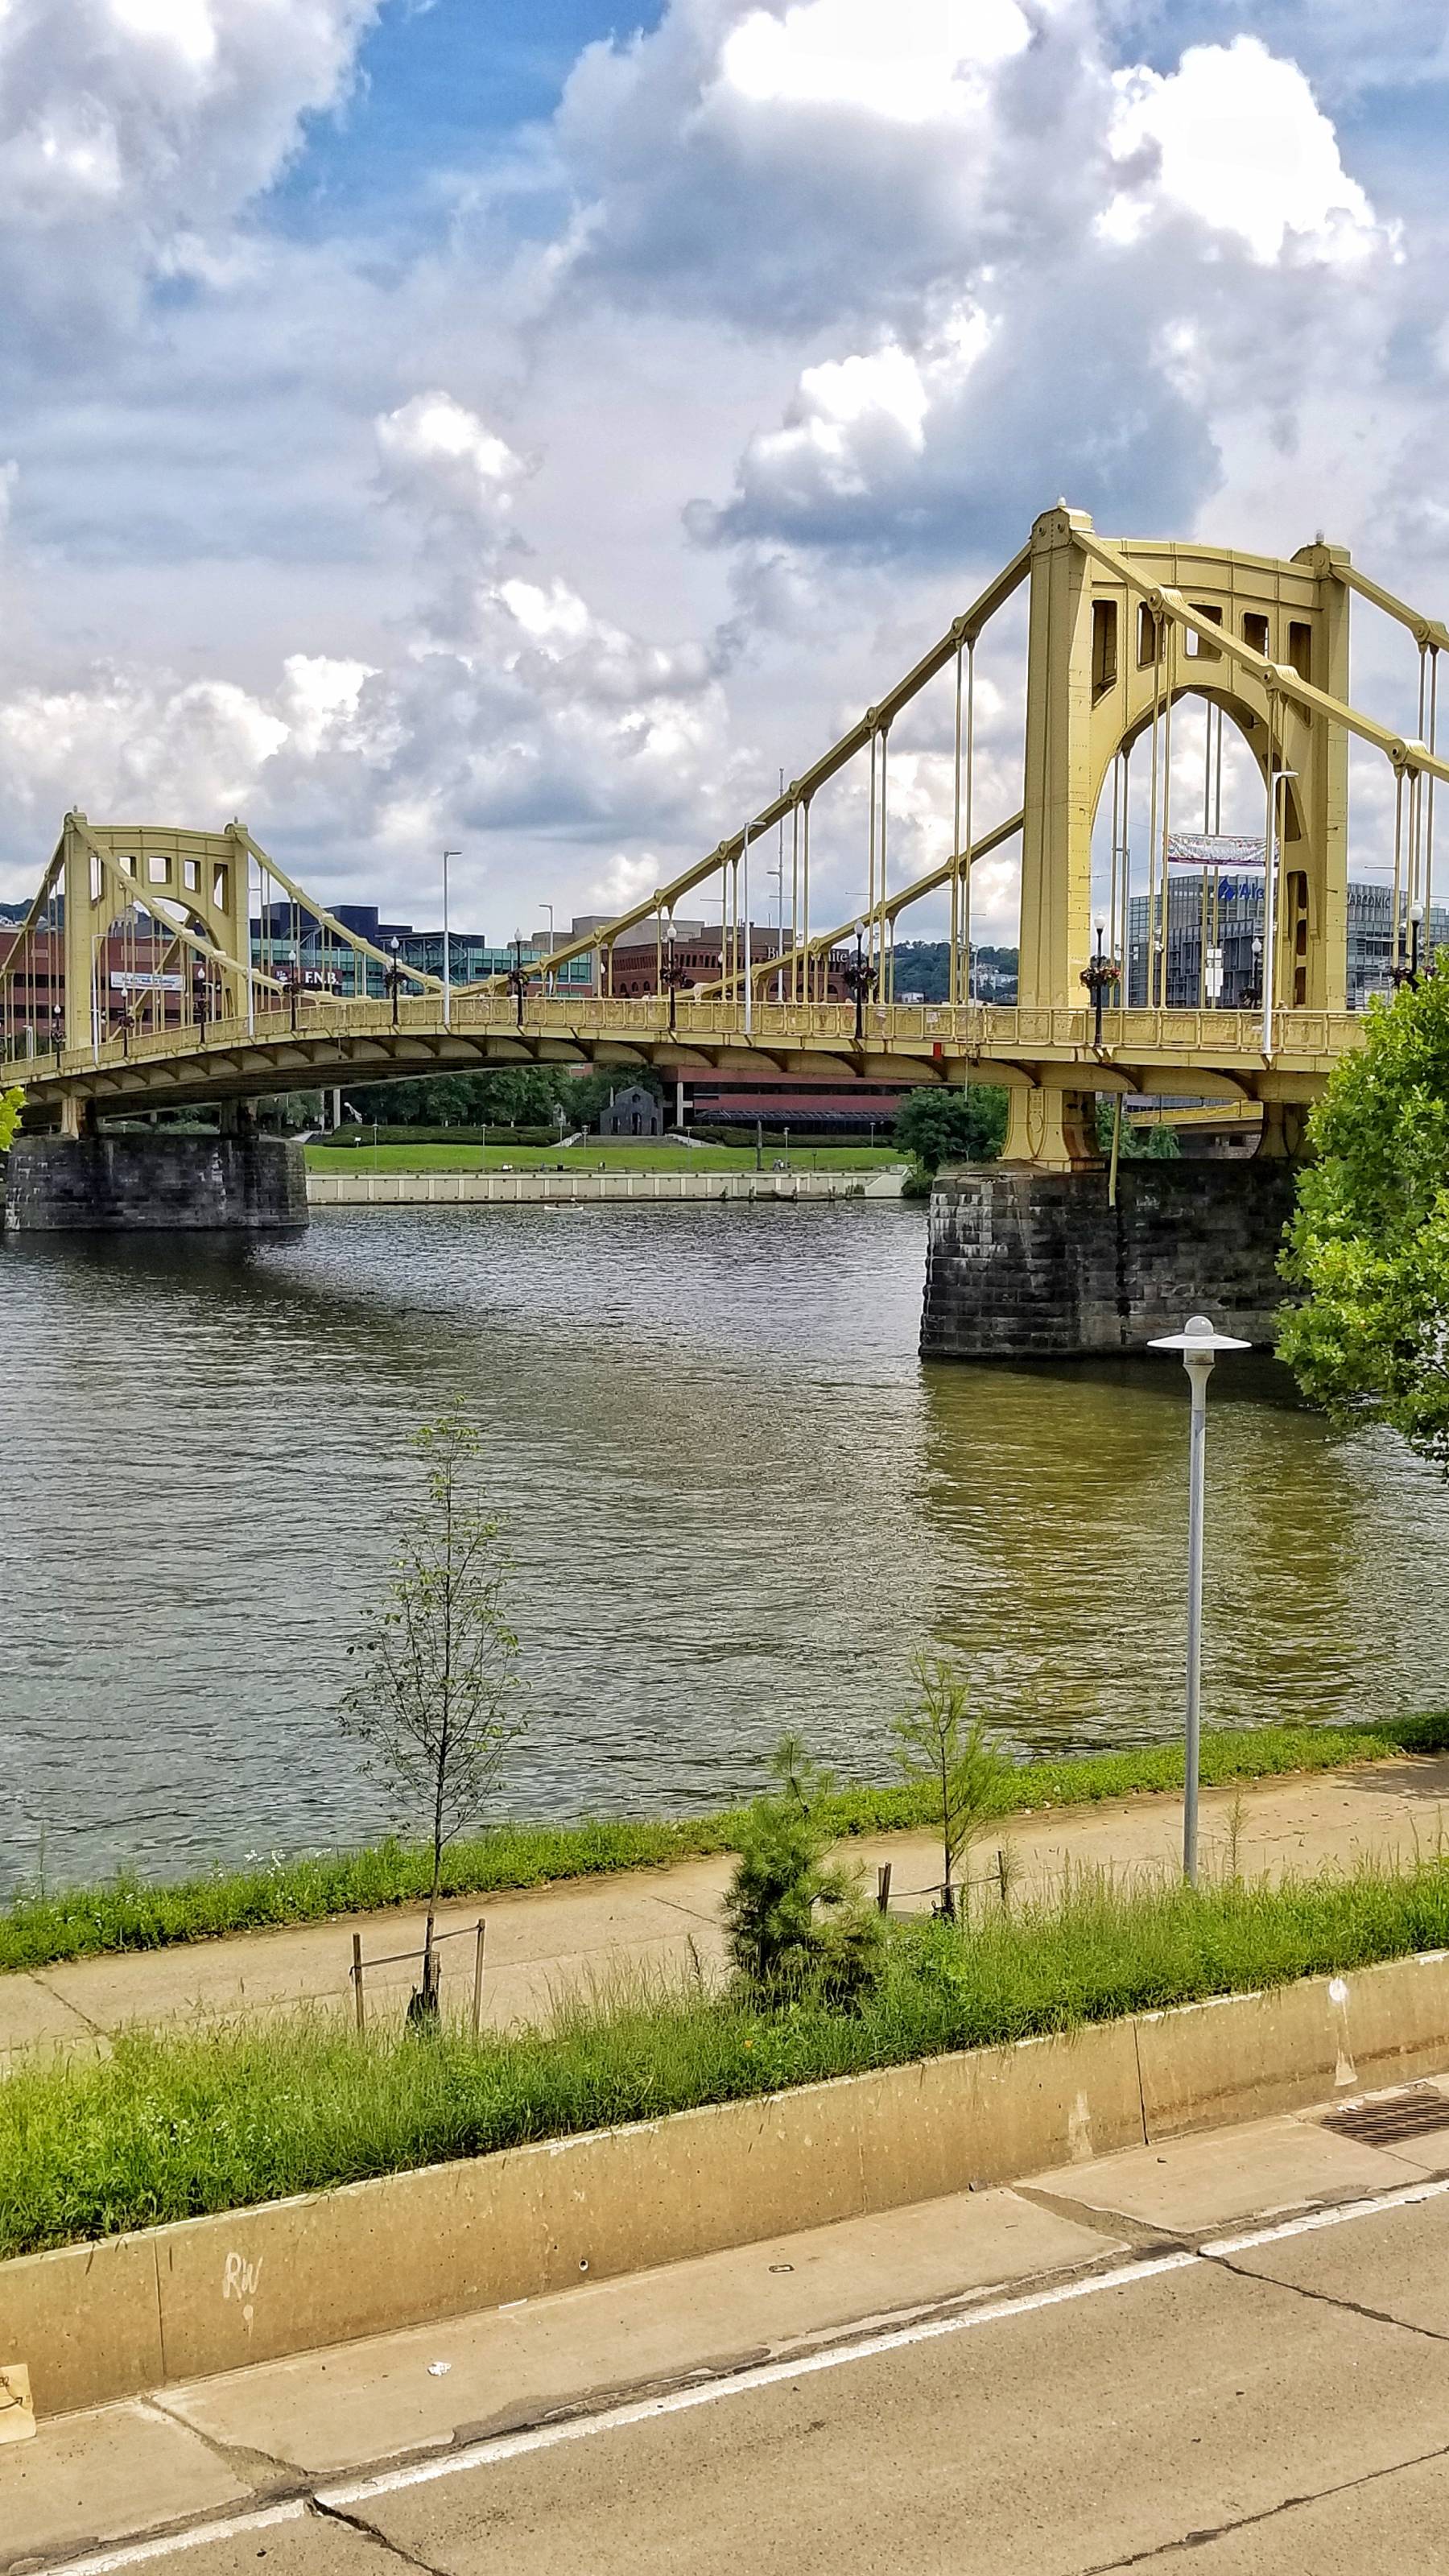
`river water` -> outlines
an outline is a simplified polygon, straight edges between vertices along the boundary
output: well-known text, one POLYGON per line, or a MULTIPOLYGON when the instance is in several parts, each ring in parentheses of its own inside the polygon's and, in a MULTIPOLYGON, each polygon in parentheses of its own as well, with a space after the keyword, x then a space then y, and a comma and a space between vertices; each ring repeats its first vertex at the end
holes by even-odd
MULTIPOLYGON (((334 1722, 349 1640, 389 1558, 388 1516, 410 1488, 409 1430, 458 1394, 485 1426, 488 1490, 510 1525, 532 1726, 506 1772, 504 1806, 517 1815, 682 1811, 750 1791, 786 1725, 850 1775, 891 1776, 889 1726, 918 1646, 951 1646, 971 1667, 979 1708, 1028 1748, 1164 1736, 1180 1720, 1187 1379, 1170 1359, 1052 1368, 921 1366, 917 1354, 925 1211, 908 1205, 329 1210, 296 1243, 239 1251, 196 1240, 9 1238, 0 1255, 5 1534, 0 1676, 0 1889, 136 1866, 155 1873, 355 1837, 388 1820, 334 1722)), ((1209 1723, 1402 1712, 1449 1699, 1449 1494, 1384 1433, 1339 1434, 1300 1407, 1271 1363, 1220 1364, 1212 1393, 1205 1702, 1209 1723)))

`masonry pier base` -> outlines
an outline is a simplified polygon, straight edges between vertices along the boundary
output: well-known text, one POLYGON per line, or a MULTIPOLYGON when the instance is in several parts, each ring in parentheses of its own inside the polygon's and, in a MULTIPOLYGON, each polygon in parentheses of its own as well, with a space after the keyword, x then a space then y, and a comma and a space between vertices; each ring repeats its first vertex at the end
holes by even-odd
POLYGON ((1244 1161, 1141 1161, 1121 1165, 1113 1207, 1106 1169, 1060 1171, 1000 1163, 944 1168, 933 1185, 921 1351, 926 1358, 995 1359, 1082 1356, 1140 1349, 1154 1336, 1180 1329, 1189 1312, 1206 1311, 1220 1327, 1266 1349, 1272 1346, 1275 1314, 1286 1293, 1275 1267, 1294 1199, 1294 1168, 1287 1160, 1263 1158, 1244 1161))
POLYGON ((13 1230, 28 1232, 111 1230, 203 1230, 269 1234, 301 1231, 307 1224, 305 1161, 300 1143, 258 1135, 239 1121, 237 1134, 136 1133, 113 1135, 37 1134, 17 1137, 5 1161, 5 1223, 13 1230))

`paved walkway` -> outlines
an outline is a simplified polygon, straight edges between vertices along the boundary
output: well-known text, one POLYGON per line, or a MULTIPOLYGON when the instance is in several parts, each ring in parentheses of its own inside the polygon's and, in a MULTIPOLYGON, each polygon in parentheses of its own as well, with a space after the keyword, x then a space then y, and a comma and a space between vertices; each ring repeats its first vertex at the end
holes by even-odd
MULTIPOLYGON (((381 2018, 400 2011, 416 1973, 413 1961, 396 1959, 421 1939, 421 1910, 394 1911, 145 1952, 103 1956, 0 1977, 0 2062, 38 2046, 101 2047, 119 2027, 291 2009, 303 2003, 350 2010, 352 1936, 361 1931, 365 1955, 392 1960, 365 1977, 369 2011, 381 2018)), ((467 1934, 482 1912, 488 1923, 483 2015, 490 2026, 505 2029, 546 2014, 557 1998, 626 1981, 716 1974, 723 1955, 718 1911, 733 1859, 721 1857, 451 1904, 442 1909, 445 1930, 464 1929, 445 1951, 444 2005, 458 2015, 471 2009, 474 1944, 467 1934)), ((1233 1848, 1243 1874, 1277 1876, 1367 1857, 1411 1862, 1440 1848, 1449 1814, 1449 1756, 1413 1757, 1205 1794, 1202 1813, 1203 1867, 1226 1866, 1233 1848)), ((1047 1887, 1069 1869, 1158 1870, 1175 1866, 1180 1848, 1181 1802, 1173 1797, 1142 1797, 1101 1805, 1016 1816, 995 1827, 974 1855, 981 1902, 992 1903, 996 1849, 1010 1849, 1018 1892, 1047 1887)), ((941 1864, 928 1836, 898 1834, 861 1839, 845 1847, 874 1887, 877 1865, 891 1864, 893 1902, 923 1910, 941 1864)))
POLYGON ((1449 2078, 1411 2087, 1412 2134, 1363 2145, 1324 2124, 1336 2104, 1056 2169, 1005 2187, 919 2204, 217 2377, 40 2424, 33 2439, 0 2451, 0 2570, 68 2569, 73 2576, 170 2561, 180 2539, 192 2576, 327 2576, 488 2576, 578 2569, 590 2576, 715 2576, 991 2569, 993 2576, 1102 2576, 1129 2568, 1223 2576, 1342 2576, 1449 2569, 1449 2078))

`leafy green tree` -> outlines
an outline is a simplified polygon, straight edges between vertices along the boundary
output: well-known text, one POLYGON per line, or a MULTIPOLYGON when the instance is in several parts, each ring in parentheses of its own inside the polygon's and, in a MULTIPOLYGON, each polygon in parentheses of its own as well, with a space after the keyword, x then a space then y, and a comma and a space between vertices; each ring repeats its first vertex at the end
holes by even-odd
POLYGON ((827 1858, 832 1837, 826 1805, 833 1777, 810 1759, 798 1737, 785 1735, 770 1760, 777 1791, 756 1801, 749 1811, 724 1909, 730 1960, 749 1994, 772 2005, 811 1995, 840 2005, 857 2003, 877 1982, 883 1965, 884 1929, 878 1914, 866 1906, 853 1874, 827 1858))
POLYGON ((1008 1805, 1013 1767, 979 1721, 969 1716, 969 1681, 947 1658, 918 1655, 911 1664, 918 1695, 912 1707, 894 1720, 898 1762, 908 1778, 926 1780, 932 1785, 943 1855, 943 1876, 939 1912, 950 1921, 956 1916, 956 1876, 981 1825, 1008 1805))
MULTIPOLYGON (((1180 1139, 1175 1129, 1163 1123, 1154 1124, 1145 1130, 1135 1125, 1124 1113, 1119 1141, 1119 1160, 1158 1159, 1179 1159, 1181 1155, 1180 1139)), ((1115 1106, 1110 1098, 1098 1094, 1095 1109, 1095 1124, 1099 1150, 1110 1155, 1115 1106)))
POLYGON ((432 1855, 421 1990, 414 1998, 412 2018, 437 2017, 438 1977, 434 1935, 444 1851, 458 1833, 477 1822, 512 1742, 525 1730, 519 1704, 518 1640, 505 1611, 511 1565, 502 1545, 502 1525, 481 1499, 477 1474, 481 1435, 457 1405, 417 1431, 414 1443, 424 1476, 423 1495, 400 1517, 391 1579, 380 1601, 368 1607, 361 1637, 348 1650, 360 1667, 339 1711, 343 1732, 363 1743, 365 1774, 383 1781, 409 1813, 426 1815, 432 1855))
POLYGON ((1338 1418, 1375 1418, 1396 1430, 1414 1450, 1449 1474, 1449 972, 1438 971, 1399 991, 1392 1004, 1370 1003, 1363 1047, 1339 1059, 1308 1123, 1310 1159, 1299 1173, 1296 1210, 1281 1266, 1288 1283, 1304 1292, 1304 1303, 1281 1318, 1277 1346, 1307 1395, 1338 1418))
POLYGON ((924 1086, 911 1091, 897 1109, 892 1130, 895 1143, 914 1158, 928 1176, 944 1163, 995 1159, 1000 1153, 1006 1130, 1006 1093, 998 1087, 972 1085, 968 1087, 924 1086))
POLYGON ((17 1128, 24 1098, 23 1090, 13 1088, 0 1092, 0 1151, 4 1151, 10 1144, 17 1128))

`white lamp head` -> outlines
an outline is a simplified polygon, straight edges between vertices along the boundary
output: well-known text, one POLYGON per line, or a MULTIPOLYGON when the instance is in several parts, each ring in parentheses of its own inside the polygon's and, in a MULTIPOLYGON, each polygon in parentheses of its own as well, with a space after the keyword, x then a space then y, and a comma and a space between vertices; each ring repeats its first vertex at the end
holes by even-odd
POLYGON ((1186 1368, 1209 1370, 1219 1353, 1244 1350, 1252 1347, 1248 1341, 1218 1333, 1207 1316, 1193 1315, 1181 1333, 1152 1339, 1148 1347, 1181 1353, 1186 1368))

